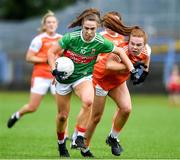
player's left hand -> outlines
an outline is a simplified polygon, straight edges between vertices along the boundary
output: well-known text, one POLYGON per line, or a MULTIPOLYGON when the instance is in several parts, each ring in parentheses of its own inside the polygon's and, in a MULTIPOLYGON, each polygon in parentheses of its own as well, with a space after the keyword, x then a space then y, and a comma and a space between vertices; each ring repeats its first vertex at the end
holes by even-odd
POLYGON ((52 74, 55 78, 57 81, 61 83, 61 81, 65 80, 66 78, 64 77, 68 74, 65 72, 61 72, 56 69, 55 68, 52 72, 52 74))
POLYGON ((135 69, 140 69, 145 68, 146 70, 147 66, 148 65, 146 65, 142 62, 140 61, 138 61, 133 65, 135 69))
POLYGON ((133 85, 137 85, 144 82, 149 73, 147 71, 143 71, 138 80, 133 81, 133 85))
POLYGON ((130 77, 133 82, 137 81, 140 77, 137 69, 132 69, 134 70, 130 71, 131 75, 130 77))

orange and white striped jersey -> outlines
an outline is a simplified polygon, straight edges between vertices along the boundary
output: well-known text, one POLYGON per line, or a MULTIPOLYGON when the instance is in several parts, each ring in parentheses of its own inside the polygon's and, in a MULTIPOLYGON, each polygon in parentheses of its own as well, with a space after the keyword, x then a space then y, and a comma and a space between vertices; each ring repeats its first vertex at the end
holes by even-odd
MULTIPOLYGON (((41 33, 43 34, 40 34, 33 39, 29 47, 29 51, 30 50, 36 53, 37 56, 42 57, 47 57, 47 53, 50 47, 52 46, 54 42, 58 41, 58 39, 62 38, 62 35, 56 33, 54 36, 50 36, 46 33, 41 33)), ((50 67, 47 63, 35 63, 34 66, 32 74, 32 77, 40 77, 49 78, 53 78, 50 67)))
MULTIPOLYGON (((99 61, 95 64, 94 68, 93 77, 93 85, 96 86, 97 84, 102 88, 107 91, 108 91, 118 86, 128 79, 130 74, 130 72, 129 71, 122 73, 118 73, 118 71, 107 70, 106 68, 106 64, 107 60, 111 57, 113 57, 114 60, 120 63, 121 63, 120 57, 112 53, 105 55, 100 61, 99 61)), ((128 52, 128 43, 124 43, 123 45, 123 49, 133 64, 137 62, 138 61, 145 61, 150 57, 151 51, 150 47, 147 44, 144 48, 142 52, 138 55, 133 55, 128 52)))

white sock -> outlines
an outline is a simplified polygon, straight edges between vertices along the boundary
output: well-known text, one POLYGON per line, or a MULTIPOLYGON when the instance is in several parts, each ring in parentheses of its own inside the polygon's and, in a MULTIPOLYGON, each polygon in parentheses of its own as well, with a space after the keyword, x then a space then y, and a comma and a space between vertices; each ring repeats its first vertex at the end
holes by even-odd
POLYGON ((77 137, 78 132, 75 128, 75 130, 72 136, 72 145, 76 145, 75 141, 77 137))
POLYGON ((63 144, 64 143, 64 139, 62 140, 58 140, 58 142, 59 144, 63 144))
POLYGON ((12 115, 15 116, 18 120, 20 117, 20 116, 19 112, 17 112, 12 115))
POLYGON ((75 140, 77 137, 78 132, 75 128, 75 130, 72 136, 72 140, 75 140))
POLYGON ((86 132, 82 132, 78 131, 78 136, 80 136, 84 137, 85 133, 86 132))
POLYGON ((114 131, 116 130, 111 129, 110 136, 113 138, 117 139, 119 135, 119 132, 114 131))
POLYGON ((82 148, 81 150, 84 154, 85 153, 90 150, 89 149, 88 146, 86 149, 82 148))

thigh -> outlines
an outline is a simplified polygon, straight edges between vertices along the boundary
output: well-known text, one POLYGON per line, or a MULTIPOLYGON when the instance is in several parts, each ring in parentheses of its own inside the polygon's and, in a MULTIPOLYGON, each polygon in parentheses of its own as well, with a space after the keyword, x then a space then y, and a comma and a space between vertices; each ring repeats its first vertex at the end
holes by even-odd
POLYGON ((92 114, 94 116, 98 115, 100 114, 101 116, 104 110, 106 98, 108 94, 108 91, 106 91, 102 88, 101 87, 101 86, 97 84, 94 89, 95 90, 94 97, 93 105, 92 114))
POLYGON ((123 83, 117 87, 113 89, 110 91, 109 90, 109 95, 115 102, 119 108, 123 108, 129 106, 131 107, 131 101, 130 94, 128 88, 126 84, 126 82, 123 83))
POLYGON ((94 95, 94 91, 93 87, 92 82, 91 80, 87 80, 83 81, 74 87, 74 90, 77 96, 81 98, 80 99, 83 101, 88 101, 86 100, 91 101, 93 102, 94 95))
POLYGON ((30 98, 29 102, 30 106, 37 107, 39 106, 44 96, 44 95, 39 94, 31 92, 30 97, 30 98))

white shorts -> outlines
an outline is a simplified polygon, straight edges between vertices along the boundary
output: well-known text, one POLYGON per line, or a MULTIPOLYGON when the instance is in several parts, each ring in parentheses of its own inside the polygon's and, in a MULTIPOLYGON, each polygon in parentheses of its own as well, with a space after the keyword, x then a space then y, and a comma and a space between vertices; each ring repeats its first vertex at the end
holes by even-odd
POLYGON ((66 95, 74 90, 75 87, 79 84, 85 81, 92 81, 92 75, 88 76, 87 76, 80 79, 74 82, 69 84, 65 84, 57 82, 56 85, 56 93, 58 93, 60 95, 66 95))
POLYGON ((107 96, 109 91, 106 91, 97 84, 95 87, 95 92, 96 96, 107 96))
POLYGON ((47 92, 49 88, 51 92, 54 96, 56 92, 55 91, 55 86, 56 85, 52 84, 52 79, 39 77, 35 77, 33 78, 32 79, 31 92, 34 93, 40 94, 41 95, 45 95, 47 92))

